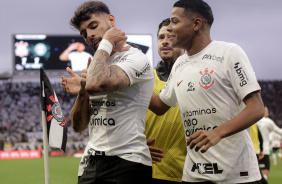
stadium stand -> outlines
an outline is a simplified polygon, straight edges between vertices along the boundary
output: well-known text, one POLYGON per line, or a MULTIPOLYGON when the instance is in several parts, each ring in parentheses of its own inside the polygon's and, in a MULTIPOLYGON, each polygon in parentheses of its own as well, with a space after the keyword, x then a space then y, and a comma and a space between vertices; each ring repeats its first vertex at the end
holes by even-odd
MULTIPOLYGON (((39 82, 14 82, 10 80, 2 80, 0 83, 0 140, 4 140, 5 144, 4 149, 8 150, 23 149, 36 149, 42 145, 42 134, 41 113, 40 90, 40 86, 39 82)), ((66 120, 68 128, 68 141, 67 150, 83 150, 85 145, 82 143, 87 142, 88 132, 87 129, 81 133, 75 133, 71 126, 70 111, 72 106, 77 96, 70 95, 64 92, 60 82, 54 82, 52 85, 56 93, 62 108, 62 110, 66 120)), ((282 81, 259 81, 262 89, 261 93, 264 102, 269 108, 270 112, 270 116, 279 127, 282 128, 282 112, 280 108, 282 103, 282 81)))

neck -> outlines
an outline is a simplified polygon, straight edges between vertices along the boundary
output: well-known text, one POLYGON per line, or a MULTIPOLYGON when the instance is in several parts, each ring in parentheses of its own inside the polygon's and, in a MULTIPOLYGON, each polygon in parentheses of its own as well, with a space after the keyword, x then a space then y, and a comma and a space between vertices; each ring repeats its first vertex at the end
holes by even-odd
POLYGON ((187 52, 189 56, 195 55, 196 54, 203 50, 205 48, 212 42, 209 32, 207 33, 198 33, 191 42, 189 47, 185 49, 187 52))

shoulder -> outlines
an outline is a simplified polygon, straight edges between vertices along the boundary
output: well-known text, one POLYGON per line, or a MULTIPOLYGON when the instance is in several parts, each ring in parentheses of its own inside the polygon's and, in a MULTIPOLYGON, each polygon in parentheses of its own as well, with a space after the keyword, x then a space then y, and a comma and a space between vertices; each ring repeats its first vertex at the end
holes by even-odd
POLYGON ((189 63, 189 58, 187 54, 183 54, 183 55, 178 57, 173 66, 172 71, 172 72, 175 71, 181 66, 187 63, 188 61, 189 63))
POLYGON ((148 57, 139 49, 131 46, 128 51, 125 51, 125 55, 130 55, 144 57, 148 57))
POLYGON ((227 52, 234 49, 238 48, 241 49, 241 48, 238 44, 229 42, 221 41, 214 41, 210 44, 212 44, 212 49, 219 52, 224 52, 228 51, 227 52))
POLYGON ((220 41, 214 41, 212 42, 213 46, 217 46, 222 47, 231 48, 235 46, 238 46, 238 44, 230 42, 220 41))

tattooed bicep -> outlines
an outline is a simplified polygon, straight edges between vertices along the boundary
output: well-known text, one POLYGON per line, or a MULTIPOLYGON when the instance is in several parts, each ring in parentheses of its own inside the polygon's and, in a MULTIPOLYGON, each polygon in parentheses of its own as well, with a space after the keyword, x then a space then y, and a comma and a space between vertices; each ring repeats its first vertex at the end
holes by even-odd
POLYGON ((116 90, 117 90, 121 89, 130 85, 130 80, 127 74, 123 69, 116 65, 112 65, 111 67, 110 65, 110 80, 112 84, 113 82, 116 86, 116 90))

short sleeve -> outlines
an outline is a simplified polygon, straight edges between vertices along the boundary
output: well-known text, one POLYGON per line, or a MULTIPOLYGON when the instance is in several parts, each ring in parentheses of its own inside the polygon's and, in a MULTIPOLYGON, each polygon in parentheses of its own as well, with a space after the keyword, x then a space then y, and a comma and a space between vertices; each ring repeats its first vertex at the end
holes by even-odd
MULTIPOLYGON (((132 85, 135 83, 136 83, 152 79, 154 78, 153 69, 151 65, 151 63, 148 57, 140 51, 136 49, 137 50, 136 52, 132 52, 132 51, 122 57, 119 62, 115 63, 115 65, 116 65, 123 69, 127 74, 130 80, 130 85, 132 85)), ((132 48, 130 49, 134 49, 136 48, 132 48)))
POLYGON ((239 97, 242 101, 249 93, 260 90, 260 87, 258 83, 256 78, 255 73, 249 60, 246 54, 240 46, 236 45, 229 50, 228 60, 227 58, 228 64, 228 76, 232 86, 235 92, 239 97))
POLYGON ((175 87, 175 82, 177 74, 177 73, 174 72, 177 70, 175 70, 177 66, 181 63, 186 62, 190 59, 188 57, 185 53, 184 55, 180 56, 175 62, 173 66, 169 77, 165 86, 162 90, 160 94, 160 98, 165 104, 169 106, 174 107, 178 105, 177 95, 176 94, 175 87))
POLYGON ((160 99, 167 105, 173 107, 177 106, 178 104, 174 88, 173 83, 173 72, 171 72, 167 82, 165 86, 162 90, 160 94, 160 99))

